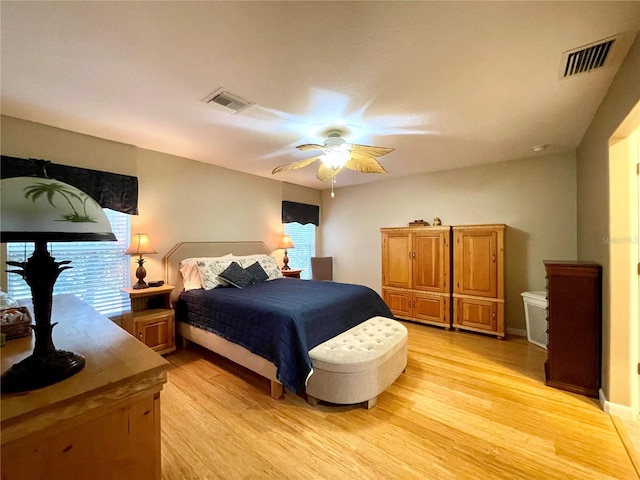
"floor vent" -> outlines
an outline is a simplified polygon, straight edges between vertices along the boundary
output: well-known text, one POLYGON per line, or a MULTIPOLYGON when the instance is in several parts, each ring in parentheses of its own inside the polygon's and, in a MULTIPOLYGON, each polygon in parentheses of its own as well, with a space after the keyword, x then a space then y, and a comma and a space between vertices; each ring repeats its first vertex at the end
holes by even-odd
POLYGON ((222 88, 220 88, 201 101, 207 103, 213 103, 231 110, 235 113, 245 110, 255 103, 247 100, 222 88))
POLYGON ((637 32, 628 32, 617 35, 562 53, 559 78, 568 78, 582 73, 586 73, 607 66, 618 67, 626 54, 630 45, 630 40, 633 40, 637 32))

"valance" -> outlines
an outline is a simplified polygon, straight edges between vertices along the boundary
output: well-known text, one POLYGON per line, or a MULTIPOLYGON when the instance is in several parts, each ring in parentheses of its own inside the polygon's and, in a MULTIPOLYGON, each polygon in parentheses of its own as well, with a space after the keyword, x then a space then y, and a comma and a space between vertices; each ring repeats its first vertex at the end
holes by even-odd
POLYGON ((306 224, 311 223, 317 226, 319 225, 319 206, 287 201, 282 201, 282 223, 292 223, 296 222, 302 224, 306 224))
POLYGON ((46 177, 58 180, 76 187, 95 199, 102 207, 128 214, 138 215, 138 181, 137 177, 57 164, 51 162, 47 160, 33 159, 24 159, 1 155, 0 175, 1 179, 23 176, 46 177))

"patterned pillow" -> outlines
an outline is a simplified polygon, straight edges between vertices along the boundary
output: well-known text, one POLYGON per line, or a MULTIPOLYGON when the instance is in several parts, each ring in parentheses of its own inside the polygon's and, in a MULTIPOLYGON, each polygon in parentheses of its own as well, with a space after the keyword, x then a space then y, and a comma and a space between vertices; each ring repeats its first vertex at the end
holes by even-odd
POLYGON ((257 261, 268 276, 268 280, 272 280, 280 278, 284 278, 275 258, 265 254, 261 255, 252 255, 240 257, 232 257, 245 268, 257 261))
POLYGON ((219 275, 234 261, 232 257, 226 257, 224 258, 218 257, 210 258, 202 258, 197 260, 198 270, 199 268, 202 283, 202 287, 206 290, 210 290, 220 286, 228 286, 229 284, 223 279, 219 275))
POLYGON ((244 269, 250 274, 251 274, 258 283, 262 283, 268 280, 268 275, 261 266, 258 261, 257 261, 244 269))
POLYGON ((237 288, 243 288, 249 285, 256 283, 256 279, 248 272, 237 263, 234 261, 222 272, 221 272, 219 276, 226 280, 228 283, 237 288))

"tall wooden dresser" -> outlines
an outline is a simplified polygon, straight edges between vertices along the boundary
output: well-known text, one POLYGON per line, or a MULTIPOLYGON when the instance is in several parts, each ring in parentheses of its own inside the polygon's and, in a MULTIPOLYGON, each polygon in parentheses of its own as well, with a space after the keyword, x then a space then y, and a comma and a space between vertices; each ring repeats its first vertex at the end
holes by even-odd
POLYGON ((547 346, 548 358, 545 364, 546 385, 588 396, 598 398, 601 379, 602 279, 602 269, 600 265, 588 262, 564 261, 544 261, 547 283, 548 311, 548 342, 547 346))
POLYGON ((453 328, 492 334, 500 338, 505 337, 504 316, 504 247, 506 226, 502 224, 493 224, 489 225, 453 226, 453 254, 454 260, 453 291, 453 328))
POLYGON ((438 226, 436 227, 405 227, 381 229, 382 253, 382 291, 384 300, 394 315, 398 317, 422 323, 450 328, 451 268, 450 244, 451 226, 438 226))

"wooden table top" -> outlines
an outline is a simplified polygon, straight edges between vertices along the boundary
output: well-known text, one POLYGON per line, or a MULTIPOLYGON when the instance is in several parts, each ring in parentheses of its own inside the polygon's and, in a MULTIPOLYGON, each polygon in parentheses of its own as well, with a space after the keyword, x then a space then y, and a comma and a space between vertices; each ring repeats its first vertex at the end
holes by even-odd
MULTIPOLYGON (((32 391, 17 393, 3 393, 0 398, 0 427, 2 431, 2 445, 26 433, 53 425, 57 422, 70 419, 147 390, 160 391, 166 380, 167 361, 118 326, 73 295, 54 296, 51 322, 59 322, 53 330, 53 339, 56 349, 72 351, 83 355, 86 359, 86 366, 81 372, 56 384, 32 391)), ((9 340, 1 350, 1 364, 2 372, 32 353, 36 336, 9 340)))

